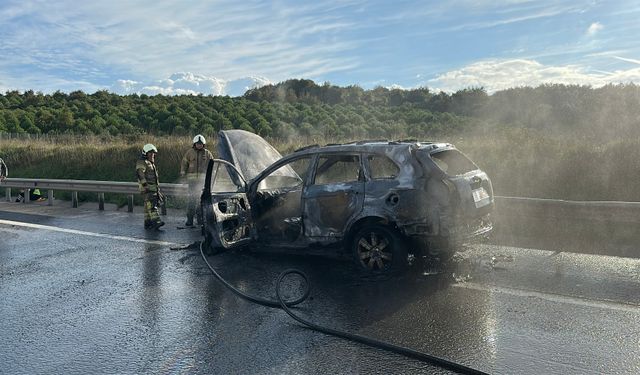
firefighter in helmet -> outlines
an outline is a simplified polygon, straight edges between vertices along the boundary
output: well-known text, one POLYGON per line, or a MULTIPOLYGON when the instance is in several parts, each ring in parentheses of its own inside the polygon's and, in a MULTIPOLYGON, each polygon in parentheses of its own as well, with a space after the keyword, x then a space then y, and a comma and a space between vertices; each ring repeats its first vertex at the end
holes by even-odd
POLYGON ((188 185, 189 193, 187 205, 187 217, 186 226, 193 226, 194 214, 197 219, 198 225, 202 225, 202 213, 199 207, 198 200, 202 192, 207 166, 210 159, 214 159, 212 153, 206 149, 206 140, 203 135, 199 134, 193 137, 192 148, 187 151, 182 159, 180 172, 181 176, 186 176, 188 185))
POLYGON ((163 196, 160 191, 159 186, 158 172, 155 162, 155 157, 158 151, 156 147, 152 144, 144 144, 141 155, 136 164, 136 173, 139 184, 139 188, 143 198, 144 204, 144 225, 145 229, 158 229, 165 224, 160 218, 158 210, 158 206, 163 202, 163 196))

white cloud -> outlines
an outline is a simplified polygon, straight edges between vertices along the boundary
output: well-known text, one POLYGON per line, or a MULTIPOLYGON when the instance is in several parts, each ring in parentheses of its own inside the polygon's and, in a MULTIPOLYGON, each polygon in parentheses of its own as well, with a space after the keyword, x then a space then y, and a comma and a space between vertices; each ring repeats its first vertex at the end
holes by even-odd
POLYGON ((427 82, 430 88, 447 92, 452 92, 471 87, 484 87, 489 93, 514 87, 527 86, 534 87, 544 84, 566 84, 587 85, 599 87, 609 83, 621 83, 640 82, 640 67, 627 70, 617 70, 609 73, 589 71, 583 67, 577 65, 547 66, 533 60, 515 59, 513 60, 487 60, 474 63, 457 70, 446 72, 427 82))
POLYGON ((248 88, 270 82, 262 76, 277 82, 296 77, 347 85, 354 84, 371 87, 367 82, 384 76, 384 85, 397 81, 408 87, 408 81, 434 84, 445 89, 470 85, 501 88, 511 83, 527 84, 559 78, 579 82, 633 76, 633 71, 613 71, 624 58, 614 64, 612 56, 638 56, 636 14, 611 17, 610 8, 594 0, 455 0, 439 3, 412 1, 390 5, 362 0, 327 0, 322 2, 281 0, 275 2, 218 0, 211 2, 178 2, 149 0, 100 2, 3 0, 0 10, 0 88, 34 89, 46 92, 82 90, 89 91, 107 88, 120 93, 191 93, 240 95, 248 88), (492 70, 481 62, 433 78, 433 73, 483 58, 515 55, 524 60, 491 60, 511 73, 492 70), (536 61, 552 62, 556 65, 535 67, 536 61), (589 65, 588 69, 568 64, 576 61, 589 65), (586 37, 604 34, 611 39, 586 37))
POLYGON ((596 23, 592 23, 587 30, 587 35, 589 36, 593 36, 595 35, 605 27, 599 22, 594 22, 596 23))
POLYGON ((80 90, 89 93, 95 92, 105 88, 87 80, 66 79, 62 77, 47 74, 31 76, 21 76, 9 75, 0 73, 0 93, 13 90, 23 91, 30 90, 47 93, 51 93, 56 91, 69 92, 80 90))
POLYGON ((247 91, 254 88, 258 88, 272 83, 269 80, 263 77, 247 77, 245 78, 233 80, 226 82, 224 89, 225 95, 234 96, 241 96, 247 91))
POLYGON ((114 91, 118 92, 122 94, 129 94, 136 93, 137 88, 140 84, 141 83, 136 81, 130 80, 117 80, 116 84, 114 86, 114 91))
POLYGON ((263 77, 249 77, 227 81, 219 78, 185 72, 173 73, 168 79, 165 79, 146 83, 130 80, 119 80, 112 86, 110 90, 116 93, 125 95, 134 93, 152 95, 160 94, 165 95, 195 95, 200 94, 217 96, 218 95, 240 96, 250 89, 263 86, 272 82, 263 77))
POLYGON ((640 60, 636 59, 625 58, 623 57, 617 56, 613 56, 614 58, 619 60, 636 64, 640 65, 640 60))
POLYGON ((483 20, 483 21, 457 25, 448 29, 448 31, 465 30, 472 30, 490 28, 528 21, 531 21, 543 18, 549 18, 568 13, 575 12, 579 12, 582 8, 572 5, 567 5, 565 6, 559 6, 540 9, 533 11, 529 10, 521 14, 513 16, 496 19, 483 20))
MULTIPOLYGON (((340 40, 339 34, 356 26, 339 9, 354 4, 329 1, 318 5, 294 6, 289 3, 238 2, 229 0, 196 3, 116 0, 105 2, 77 2, 69 0, 39 3, 38 7, 22 5, 20 1, 7 0, 11 5, 0 11, 0 21, 6 21, 0 32, 3 37, 0 53, 15 66, 30 64, 33 75, 40 70, 60 69, 59 64, 64 62, 67 75, 89 78, 91 73, 82 70, 87 66, 99 66, 104 71, 118 71, 140 80, 165 77, 176 71, 189 71, 229 79, 262 74, 282 81, 292 76, 312 76, 341 70, 345 66, 358 66, 357 58, 345 56, 345 52, 356 47, 359 42, 354 40, 340 40)), ((198 82, 204 85, 213 85, 205 90, 215 91, 216 82, 198 82)))
POLYGON ((406 90, 409 88, 406 88, 398 84, 393 84, 387 87, 390 90, 397 90, 395 89, 402 90, 406 90))

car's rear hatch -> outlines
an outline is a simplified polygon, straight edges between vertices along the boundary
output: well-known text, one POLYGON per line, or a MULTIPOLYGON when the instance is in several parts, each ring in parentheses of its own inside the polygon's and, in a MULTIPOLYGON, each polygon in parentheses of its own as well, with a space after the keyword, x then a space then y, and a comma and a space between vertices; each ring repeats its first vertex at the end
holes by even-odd
POLYGON ((492 210, 493 202, 493 194, 491 182, 486 173, 482 171, 467 157, 455 148, 446 148, 443 150, 437 150, 429 154, 438 167, 446 173, 448 181, 454 184, 458 193, 459 205, 465 215, 469 215, 475 217, 482 216, 492 210))
POLYGON ((489 224, 483 220, 494 209, 494 199, 492 186, 489 177, 467 157, 453 146, 448 144, 433 144, 427 147, 422 147, 417 150, 418 158, 430 174, 442 179, 450 187, 451 195, 451 213, 457 228, 450 228, 455 232, 463 229, 471 234, 483 228, 490 228, 489 224))

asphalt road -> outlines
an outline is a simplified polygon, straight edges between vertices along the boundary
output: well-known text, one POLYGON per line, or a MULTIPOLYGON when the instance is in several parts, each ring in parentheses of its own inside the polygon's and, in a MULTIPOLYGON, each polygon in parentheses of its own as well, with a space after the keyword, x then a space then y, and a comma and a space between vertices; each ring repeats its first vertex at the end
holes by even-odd
MULTIPOLYGON (((139 206, 133 214, 113 210, 75 209, 34 203, 27 205, 1 202, 0 207, 0 373, 15 374, 157 373, 162 374, 256 374, 309 373, 426 374, 450 372, 421 362, 303 328, 282 311, 251 304, 228 292, 211 274, 195 249, 170 250, 173 246, 190 244, 199 239, 198 230, 176 228, 183 222, 179 212, 170 211, 165 232, 145 233, 139 206)), ((479 244, 463 248, 451 264, 418 266, 402 277, 370 278, 355 275, 350 263, 315 257, 276 255, 233 251, 208 258, 232 284, 257 295, 273 297, 275 277, 284 269, 295 267, 308 273, 312 285, 311 298, 294 310, 316 323, 376 338, 455 361, 491 374, 640 374, 640 259, 575 254, 553 251, 479 244)))

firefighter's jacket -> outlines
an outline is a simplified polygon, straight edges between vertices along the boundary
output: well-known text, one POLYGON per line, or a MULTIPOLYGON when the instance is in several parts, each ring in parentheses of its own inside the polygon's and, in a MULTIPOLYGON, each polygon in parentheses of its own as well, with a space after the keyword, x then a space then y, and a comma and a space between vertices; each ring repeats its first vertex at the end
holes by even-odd
POLYGON ((8 175, 8 170, 6 165, 2 159, 0 157, 0 176, 5 177, 9 176, 8 175))
POLYGON ((146 188, 150 192, 159 192, 159 182, 157 169, 155 164, 147 160, 145 156, 141 156, 140 160, 137 160, 136 167, 136 174, 138 179, 140 192, 144 193, 146 188))
POLYGON ((207 166, 210 159, 213 159, 213 156, 211 152, 205 148, 198 150, 194 147, 187 151, 182 159, 181 166, 181 175, 186 173, 188 178, 194 179, 199 178, 203 178, 206 173, 207 166))

